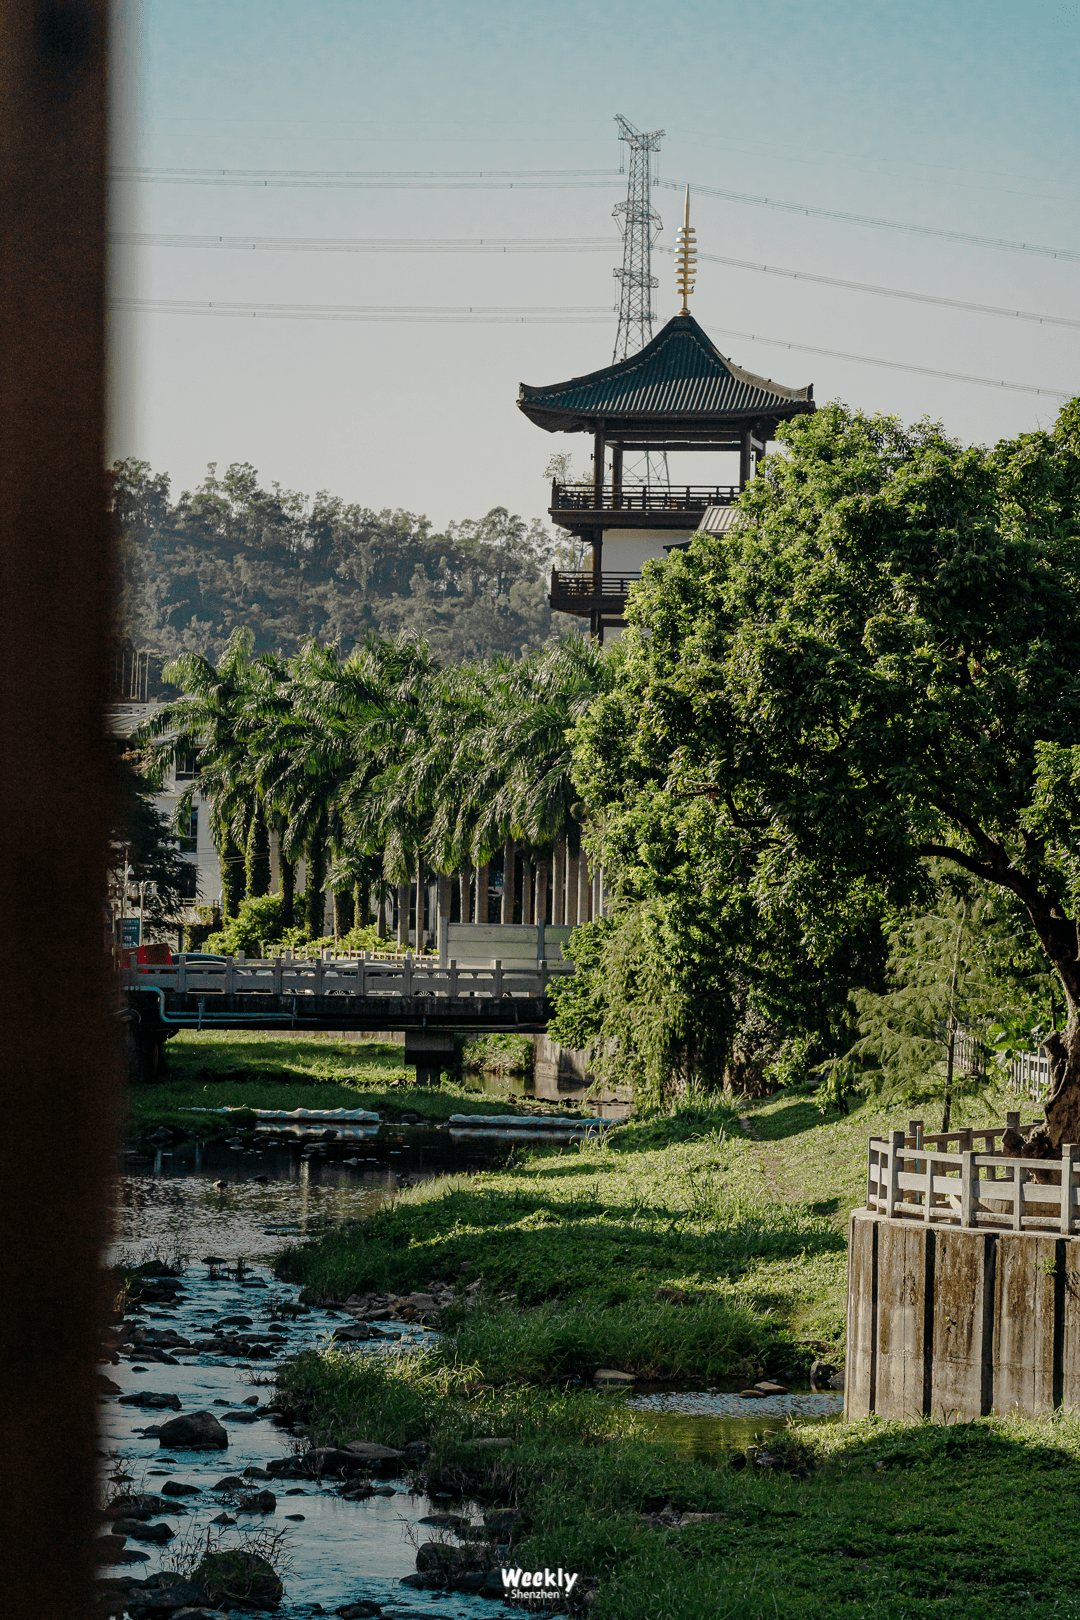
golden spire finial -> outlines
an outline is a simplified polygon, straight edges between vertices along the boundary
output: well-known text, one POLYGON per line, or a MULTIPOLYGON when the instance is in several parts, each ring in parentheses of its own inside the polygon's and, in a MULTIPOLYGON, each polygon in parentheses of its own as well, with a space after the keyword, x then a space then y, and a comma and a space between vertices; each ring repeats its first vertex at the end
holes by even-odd
POLYGON ((677 233, 676 259, 676 290, 683 300, 679 314, 689 314, 687 298, 693 292, 696 261, 696 249, 694 231, 690 224, 689 184, 685 195, 683 224, 677 233))

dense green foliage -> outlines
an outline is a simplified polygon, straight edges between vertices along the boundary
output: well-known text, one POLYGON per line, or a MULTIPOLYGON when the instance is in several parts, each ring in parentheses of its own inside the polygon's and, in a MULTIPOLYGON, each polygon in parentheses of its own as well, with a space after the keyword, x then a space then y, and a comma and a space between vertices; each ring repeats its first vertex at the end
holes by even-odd
POLYGON ((168 475, 154 474, 146 462, 126 459, 112 468, 114 500, 122 540, 124 636, 136 647, 152 649, 168 662, 186 651, 218 660, 238 626, 253 631, 255 653, 295 654, 308 639, 339 643, 346 652, 373 634, 391 638, 401 632, 426 638, 442 661, 522 652, 543 645, 555 629, 546 597, 552 543, 548 531, 496 507, 482 519, 451 523, 445 533, 433 533, 428 519, 401 511, 376 513, 321 492, 312 499, 274 484, 264 490, 253 467, 234 463, 219 477, 212 463, 201 486, 171 501, 168 475))
MULTIPOLYGON (((576 770, 597 851, 628 906, 642 911, 635 961, 640 989, 660 1011, 675 1008, 666 1043, 711 1080, 719 1058, 694 1059, 690 1034, 704 1051, 717 993, 730 1002, 726 1042, 735 1051, 741 972, 751 980, 750 1006, 768 1019, 777 989, 790 997, 782 1025, 827 1047, 849 987, 882 990, 876 939, 883 916, 933 904, 935 859, 1002 889, 1024 908, 1037 941, 1061 979, 1069 1020, 1066 1034, 1047 1037, 1059 1081, 1068 1072, 1080 1097, 1080 968, 1076 955, 1080 748, 1080 406, 1065 407, 1053 432, 1027 435, 989 450, 961 447, 929 423, 910 429, 834 405, 781 428, 784 452, 767 458, 739 501, 739 522, 723 536, 701 535, 663 564, 649 564, 628 610, 633 625, 612 659, 612 684, 577 731, 576 770), (659 964, 687 986, 681 1006, 664 985, 659 964)), ((610 963, 599 960, 594 1038, 601 1063, 611 1037, 602 981, 610 963)))
POLYGON ((890 1097, 918 1102, 940 1097, 945 1101, 943 1129, 947 1129, 951 1099, 962 1086, 978 1086, 985 1078, 989 1063, 1036 1044, 1051 1026, 1060 1007, 1053 994, 1056 979, 1032 937, 1030 923, 1000 891, 965 877, 940 882, 938 904, 930 911, 893 918, 888 927, 887 989, 881 994, 864 990, 854 992, 859 1037, 840 1064, 849 1068, 851 1058, 868 1067, 879 1089, 890 1097))

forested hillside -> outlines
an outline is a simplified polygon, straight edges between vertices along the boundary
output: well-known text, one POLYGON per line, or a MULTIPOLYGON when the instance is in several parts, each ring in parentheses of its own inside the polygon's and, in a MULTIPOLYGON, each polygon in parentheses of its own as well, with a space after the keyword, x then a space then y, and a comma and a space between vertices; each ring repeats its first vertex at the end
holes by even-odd
POLYGON ((345 653, 372 632, 388 638, 403 630, 424 635, 436 657, 445 662, 498 654, 516 655, 543 644, 570 621, 549 611, 546 596, 552 546, 550 530, 495 507, 482 518, 455 522, 436 534, 427 518, 400 510, 375 512, 320 491, 313 499, 273 484, 267 490, 249 464, 232 464, 221 477, 212 463, 200 487, 171 500, 169 475, 153 473, 148 463, 125 459, 113 467, 115 509, 122 536, 122 637, 136 648, 151 649, 166 661, 184 652, 199 652, 217 661, 236 627, 251 627, 257 652, 294 653, 307 638, 339 643, 345 653))

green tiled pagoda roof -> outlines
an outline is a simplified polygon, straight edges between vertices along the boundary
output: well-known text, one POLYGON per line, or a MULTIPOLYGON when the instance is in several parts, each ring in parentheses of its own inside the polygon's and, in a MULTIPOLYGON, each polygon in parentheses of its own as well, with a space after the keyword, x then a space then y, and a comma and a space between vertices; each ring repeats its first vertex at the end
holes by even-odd
POLYGON ((761 418, 784 419, 814 409, 812 384, 797 390, 747 372, 720 353, 693 317, 684 313, 673 317, 650 343, 635 356, 589 374, 547 386, 520 385, 518 406, 532 421, 550 430, 590 430, 600 418, 608 425, 681 421, 725 425, 761 418))

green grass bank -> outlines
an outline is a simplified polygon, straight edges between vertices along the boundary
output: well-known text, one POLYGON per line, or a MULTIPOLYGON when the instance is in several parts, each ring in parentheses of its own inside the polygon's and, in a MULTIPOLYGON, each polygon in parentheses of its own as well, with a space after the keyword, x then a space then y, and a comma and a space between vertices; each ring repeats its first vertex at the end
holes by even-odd
POLYGON ((425 1438, 433 1447, 421 1477, 429 1489, 522 1514, 512 1562, 530 1569, 562 1566, 595 1583, 594 1620, 917 1620, 930 1613, 946 1620, 996 1620, 1018 1609, 1034 1620, 1080 1614, 1080 1559, 1075 1536, 1076 1500, 1080 1485, 1080 1420, 1071 1415, 1052 1421, 988 1420, 966 1425, 880 1423, 789 1429, 762 1453, 770 1466, 710 1466, 680 1456, 673 1445, 646 1437, 619 1396, 559 1392, 516 1384, 478 1390, 468 1367, 417 1355, 395 1367, 346 1353, 304 1356, 280 1374, 280 1398, 308 1419, 318 1440, 335 1444, 357 1438, 398 1445, 425 1438), (474 1444, 492 1436, 513 1442, 495 1454, 474 1444), (664 1522, 694 1514, 716 1515, 709 1521, 664 1522))
MULTIPOLYGON (((613 1130, 606 1142, 533 1153, 501 1170, 437 1178, 410 1189, 364 1224, 280 1257, 280 1274, 329 1299, 372 1290, 406 1292, 433 1280, 483 1279, 478 1307, 452 1309, 446 1321, 463 1358, 480 1363, 484 1377, 499 1378, 514 1367, 531 1382, 590 1376, 601 1365, 646 1377, 723 1377, 768 1372, 786 1378, 804 1376, 815 1353, 842 1359, 845 1315, 847 1213, 862 1198, 867 1135, 898 1124, 899 1115, 865 1102, 844 1119, 824 1119, 808 1095, 787 1092, 753 1105, 710 1099, 613 1130), (686 1295, 678 1304, 656 1298, 659 1289, 686 1295)), ((959 1124, 1001 1116, 1013 1098, 989 1092, 958 1109, 959 1124)))
MULTIPOLYGON (((438 1349, 388 1366, 347 1350, 306 1354, 280 1373, 280 1396, 319 1442, 427 1440, 433 1448, 422 1477, 429 1488, 522 1512, 522 1540, 513 1557, 527 1567, 570 1567, 599 1582, 590 1612, 599 1620, 751 1620, 829 1617, 913 1620, 926 1614, 992 1620, 1018 1605, 1032 1617, 1080 1615, 1080 1557, 1074 1531, 1080 1476, 1080 1419, 934 1424, 795 1425, 767 1448, 772 1467, 709 1465, 682 1455, 615 1395, 593 1392, 587 1382, 599 1365, 650 1378, 800 1377, 814 1353, 843 1357, 846 1212, 862 1198, 866 1137, 905 1122, 904 1112, 864 1101, 846 1118, 823 1118, 807 1095, 791 1091, 752 1105, 712 1102, 620 1128, 606 1144, 537 1154, 501 1170, 444 1178, 410 1190, 363 1225, 280 1256, 280 1273, 330 1297, 383 1288, 403 1292, 434 1278, 484 1281, 476 1306, 451 1306, 438 1349), (494 1436, 513 1443, 494 1453, 473 1443, 494 1436), (709 1521, 666 1523, 687 1514, 720 1515, 709 1521), (657 1299, 657 1289, 679 1290, 683 1300, 657 1299)), ((956 1124, 997 1121, 1016 1098, 991 1090, 961 1102, 956 1124)))

